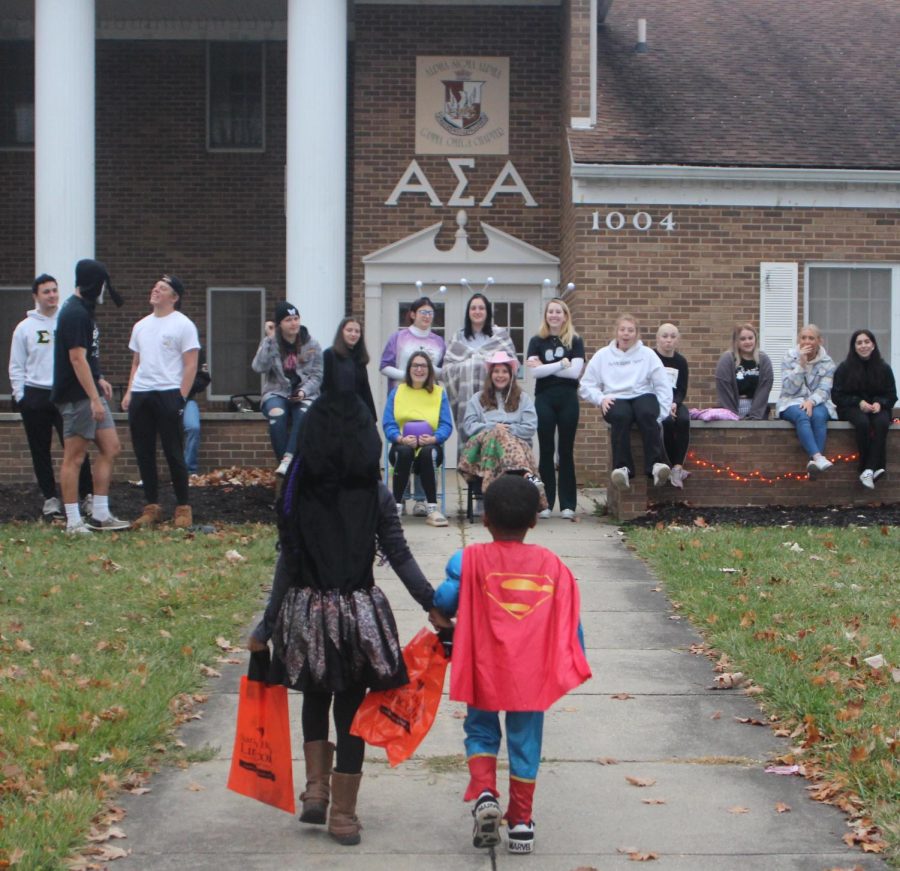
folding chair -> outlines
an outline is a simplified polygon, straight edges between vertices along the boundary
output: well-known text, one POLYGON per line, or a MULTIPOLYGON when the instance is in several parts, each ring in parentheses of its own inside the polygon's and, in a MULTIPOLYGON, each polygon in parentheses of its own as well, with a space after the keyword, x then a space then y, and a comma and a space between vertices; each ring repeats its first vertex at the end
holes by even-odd
MULTIPOLYGON (((442 461, 439 467, 440 471, 439 483, 436 479, 438 493, 436 495, 439 501, 441 513, 446 515, 446 463, 442 461)), ((384 482, 386 487, 391 488, 390 481, 392 473, 392 468, 389 461, 390 447, 390 443, 385 441, 383 464, 384 470, 384 482)), ((415 473, 411 472, 407 488, 407 493, 412 493, 415 473)))

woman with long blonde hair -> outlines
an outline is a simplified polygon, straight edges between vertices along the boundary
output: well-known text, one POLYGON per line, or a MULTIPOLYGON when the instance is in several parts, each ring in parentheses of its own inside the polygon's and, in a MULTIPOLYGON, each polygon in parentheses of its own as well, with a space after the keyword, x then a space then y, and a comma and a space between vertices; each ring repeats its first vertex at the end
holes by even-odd
POLYGON ((539 464, 540 477, 544 484, 548 507, 539 513, 542 518, 549 517, 557 495, 557 474, 555 456, 558 451, 558 481, 560 513, 563 518, 574 520, 577 497, 574 461, 574 443, 579 419, 578 380, 584 367, 585 355, 583 341, 574 328, 569 308, 561 298, 552 298, 545 306, 540 330, 529 342, 525 363, 535 377, 535 404, 538 418, 539 464))

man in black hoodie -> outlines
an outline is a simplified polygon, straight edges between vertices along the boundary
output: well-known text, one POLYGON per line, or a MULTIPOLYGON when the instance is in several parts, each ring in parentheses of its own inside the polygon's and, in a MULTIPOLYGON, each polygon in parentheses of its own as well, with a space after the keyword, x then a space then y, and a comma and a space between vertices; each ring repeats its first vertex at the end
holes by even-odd
POLYGON ((121 298, 112 286, 107 268, 97 260, 84 259, 77 262, 74 293, 61 308, 58 318, 54 354, 54 373, 51 399, 58 406, 63 419, 64 452, 60 474, 60 484, 66 515, 66 533, 76 535, 88 535, 93 530, 112 530, 128 528, 129 523, 115 518, 109 511, 108 498, 113 462, 122 449, 108 405, 113 388, 102 376, 99 364, 99 335, 94 316, 95 305, 103 303, 107 291, 117 305, 121 305, 121 298), (81 516, 78 501, 78 477, 91 440, 97 445, 98 453, 93 465, 94 493, 92 516, 85 521, 81 516))

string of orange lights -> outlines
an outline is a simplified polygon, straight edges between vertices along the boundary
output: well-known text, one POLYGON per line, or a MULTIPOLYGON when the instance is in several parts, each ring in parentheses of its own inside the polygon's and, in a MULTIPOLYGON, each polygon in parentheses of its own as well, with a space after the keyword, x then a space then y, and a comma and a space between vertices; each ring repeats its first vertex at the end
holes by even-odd
MULTIPOLYGON (((712 461, 698 457, 694 451, 688 451, 687 458, 700 468, 712 470, 716 475, 723 475, 737 482, 745 483, 758 482, 768 484, 774 484, 781 481, 790 480, 807 480, 812 476, 806 471, 801 473, 793 472, 787 472, 779 475, 769 476, 757 469, 745 474, 736 471, 729 465, 721 465, 712 461)), ((832 463, 844 462, 849 463, 858 460, 859 454, 854 453, 846 455, 838 454, 830 458, 832 463)))

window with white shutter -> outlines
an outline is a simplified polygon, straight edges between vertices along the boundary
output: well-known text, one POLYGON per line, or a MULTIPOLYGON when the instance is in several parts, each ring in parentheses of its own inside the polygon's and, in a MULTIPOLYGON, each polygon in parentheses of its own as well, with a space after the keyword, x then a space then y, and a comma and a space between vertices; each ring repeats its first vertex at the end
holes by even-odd
POLYGON ((780 395, 782 379, 781 367, 784 354, 795 345, 798 329, 797 317, 798 301, 798 264, 791 262, 762 262, 760 266, 760 347, 770 357, 774 371, 774 384, 768 401, 775 403, 780 395))

